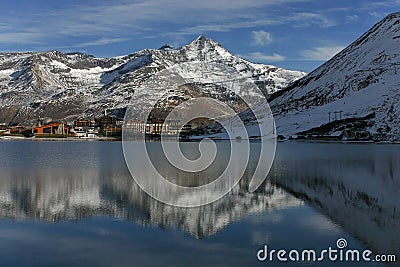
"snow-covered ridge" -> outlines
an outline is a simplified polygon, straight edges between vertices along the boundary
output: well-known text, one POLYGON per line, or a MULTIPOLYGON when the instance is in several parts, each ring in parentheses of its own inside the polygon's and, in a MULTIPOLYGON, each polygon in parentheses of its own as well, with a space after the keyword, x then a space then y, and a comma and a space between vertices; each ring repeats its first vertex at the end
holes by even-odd
POLYGON ((72 120, 77 117, 93 117, 103 114, 104 110, 108 110, 116 115, 121 116, 137 88, 150 77, 160 71, 178 63, 196 61, 219 61, 237 69, 243 75, 252 79, 267 96, 285 87, 295 80, 305 75, 305 73, 285 70, 277 67, 251 63, 233 55, 214 40, 201 36, 189 44, 177 49, 165 46, 157 50, 146 49, 129 55, 110 58, 97 58, 93 56, 80 53, 69 53, 65 54, 57 51, 38 53, 29 52, 23 53, 0 53, 0 122, 12 122, 33 121, 40 117, 50 117, 56 120, 61 119, 72 120))
POLYGON ((198 239, 213 235, 233 222, 237 221, 249 215, 303 205, 303 201, 296 199, 270 183, 266 184, 261 193, 247 193, 248 183, 235 188, 233 192, 213 204, 202 207, 185 209, 166 205, 152 198, 142 191, 127 172, 121 175, 121 166, 117 165, 118 170, 113 170, 112 175, 107 176, 96 168, 79 168, 66 175, 62 170, 54 169, 36 172, 37 176, 29 176, 33 173, 15 177, 15 173, 5 171, 0 182, 0 219, 43 221, 52 223, 64 220, 78 220, 99 215, 122 219, 146 226, 158 226, 162 228, 176 227, 188 232, 198 239))
POLYGON ((287 88, 275 94, 270 98, 271 108, 275 115, 278 135, 290 136, 300 133, 308 135, 324 135, 337 136, 341 138, 351 138, 396 141, 400 141, 400 130, 399 126, 400 118, 400 81, 398 72, 400 71, 400 13, 395 13, 388 16, 369 30, 357 40, 320 67, 308 75, 298 80, 287 88))

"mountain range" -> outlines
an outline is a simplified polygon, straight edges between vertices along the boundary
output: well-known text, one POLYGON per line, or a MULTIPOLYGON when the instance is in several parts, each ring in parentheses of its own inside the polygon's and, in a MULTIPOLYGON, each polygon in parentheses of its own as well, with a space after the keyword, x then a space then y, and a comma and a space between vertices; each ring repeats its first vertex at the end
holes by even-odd
MULTIPOLYGON (((61 120, 72 121, 76 118, 93 118, 102 114, 106 111, 110 114, 123 118, 125 110, 135 91, 151 76, 178 63, 200 61, 205 62, 209 61, 220 62, 234 68, 244 76, 253 80, 266 96, 284 88, 292 82, 306 74, 302 72, 287 70, 272 66, 252 63, 231 54, 218 43, 201 35, 189 44, 178 49, 173 48, 167 45, 155 50, 146 49, 129 55, 110 58, 97 58, 93 56, 80 53, 63 53, 56 51, 40 53, 0 53, 0 122, 17 122, 34 123, 40 117, 49 117, 55 120, 61 120)), ((168 98, 193 96, 193 90, 177 95, 172 93, 164 97, 168 98)), ((224 101, 223 91, 217 89, 216 93, 224 101)), ((238 110, 243 111, 244 107, 238 110)))
MULTIPOLYGON (((354 42, 318 68, 307 75, 303 72, 287 70, 273 66, 252 63, 232 54, 215 41, 207 38, 202 35, 189 44, 177 49, 165 45, 159 49, 146 49, 129 55, 110 58, 100 58, 80 53, 43 52, 7 53, 0 54, 0 122, 23 122, 32 124, 40 117, 49 117, 55 120, 65 120, 70 122, 77 118, 95 118, 106 111, 110 114, 123 118, 127 105, 138 88, 153 75, 178 63, 193 62, 219 62, 235 69, 245 77, 252 79, 268 100, 276 122, 277 134, 282 138, 324 138, 342 140, 400 141, 400 105, 399 80, 400 62, 400 13, 393 13, 379 22, 354 42)), ((169 103, 194 97, 212 95, 223 101, 233 104, 237 112, 245 111, 246 106, 241 103, 239 98, 232 97, 225 88, 208 86, 201 89, 195 88, 187 88, 180 92, 159 92, 165 98, 159 104, 161 108, 168 108, 169 103)))
MULTIPOLYGON (((331 59, 307 75, 295 81, 285 88, 277 91, 267 98, 275 120, 276 132, 279 139, 336 140, 394 142, 400 142, 400 81, 399 77, 400 65, 400 12, 389 15, 370 29, 354 42, 337 54, 331 59)), ((256 122, 251 112, 247 110, 240 115, 248 121, 247 126, 248 131, 252 136, 256 122)), ((225 138, 227 133, 217 133, 214 137, 225 138)))

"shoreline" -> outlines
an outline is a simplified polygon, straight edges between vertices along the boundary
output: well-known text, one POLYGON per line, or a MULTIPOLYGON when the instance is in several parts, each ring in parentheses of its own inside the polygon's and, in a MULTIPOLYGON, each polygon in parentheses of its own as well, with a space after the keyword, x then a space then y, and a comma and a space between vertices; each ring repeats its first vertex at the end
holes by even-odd
POLYGON ((78 142, 76 141, 83 142, 87 142, 106 141, 122 141, 122 139, 120 138, 107 137, 91 138, 78 138, 74 137, 56 138, 30 138, 14 136, 0 136, 0 141, 40 141, 38 142, 45 141, 58 141, 67 142, 71 141, 78 142))
MULTIPOLYGON (((61 138, 30 138, 15 136, 0 136, 0 141, 29 141, 36 142, 34 141, 43 142, 120 142, 124 141, 120 138, 109 137, 89 138, 77 138, 73 137, 61 138)), ((349 141, 341 140, 295 140, 277 140, 277 143, 288 143, 292 142, 305 143, 316 143, 349 144, 378 144, 399 145, 400 142, 384 141, 362 140, 347 140, 349 141)), ((202 139, 188 139, 180 141, 187 142, 200 142, 202 139)), ((210 139, 216 141, 237 141, 239 140, 233 139, 210 139)), ((259 139, 242 139, 242 141, 247 140, 251 142, 256 142, 261 140, 259 139)), ((155 141, 161 141, 156 139, 149 139, 148 141, 154 142, 155 141)), ((176 141, 174 140, 168 140, 171 141, 176 141)), ((135 139, 131 141, 136 141, 135 139)))

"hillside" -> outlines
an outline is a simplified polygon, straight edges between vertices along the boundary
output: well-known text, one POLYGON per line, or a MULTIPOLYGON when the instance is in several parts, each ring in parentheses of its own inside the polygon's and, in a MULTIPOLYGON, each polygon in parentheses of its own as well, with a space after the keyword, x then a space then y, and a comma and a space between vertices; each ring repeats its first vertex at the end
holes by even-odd
POLYGON ((393 13, 374 26, 357 40, 313 72, 295 82, 285 89, 272 95, 269 99, 276 121, 277 133, 286 137, 300 134, 309 137, 324 136, 344 139, 400 141, 400 89, 400 13, 393 13))

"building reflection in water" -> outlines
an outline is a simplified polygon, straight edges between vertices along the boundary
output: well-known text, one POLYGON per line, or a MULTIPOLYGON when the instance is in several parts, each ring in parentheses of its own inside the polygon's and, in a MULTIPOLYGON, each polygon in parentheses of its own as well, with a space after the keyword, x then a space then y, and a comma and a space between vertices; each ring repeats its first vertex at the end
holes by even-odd
MULTIPOLYGON (((102 215, 125 219, 142 225, 157 226, 164 228, 177 227, 198 238, 209 236, 226 227, 230 222, 239 220, 247 215, 282 208, 301 205, 303 201, 299 200, 268 182, 259 190, 251 195, 247 190, 251 172, 247 172, 239 184, 226 196, 212 204, 196 208, 182 208, 170 206, 155 200, 142 191, 132 178, 125 164, 120 145, 116 143, 102 143, 95 152, 81 153, 82 149, 73 148, 75 159, 69 157, 51 162, 46 155, 56 153, 55 151, 49 151, 44 155, 31 160, 25 168, 14 166, 22 163, 9 162, 9 166, 4 166, 1 171, 0 188, 0 217, 21 220, 41 220, 51 222, 56 222, 62 220, 77 220, 98 215, 102 215)), ((187 178, 183 172, 171 173, 171 169, 158 165, 161 171, 177 181, 192 184, 194 177, 187 178)), ((220 173, 222 169, 219 163, 208 174, 220 173)), ((226 156, 217 157, 218 161, 226 163, 226 156)), ((204 176, 204 180, 208 182, 211 178, 204 176)), ((39 145, 51 146, 45 143, 39 145)))
POLYGON ((135 183, 126 168, 119 143, 70 143, 64 152, 52 147, 51 143, 24 142, 16 153, 4 148, 11 145, 4 143, 0 157, 2 163, 0 185, 0 217, 18 220, 39 220, 53 223, 62 220, 78 220, 98 215, 118 218, 144 225, 164 228, 177 227, 197 238, 201 238, 213 235, 231 223, 249 215, 306 204, 311 206, 340 226, 377 253, 394 253, 400 258, 400 226, 400 204, 398 200, 400 193, 400 153, 397 146, 375 145, 312 144, 292 143, 279 144, 276 159, 267 181, 252 195, 247 190, 252 171, 247 172, 237 187, 225 197, 212 204, 196 208, 178 208, 163 204, 146 195, 135 183), (60 153, 65 153, 66 157, 61 157, 60 153))

